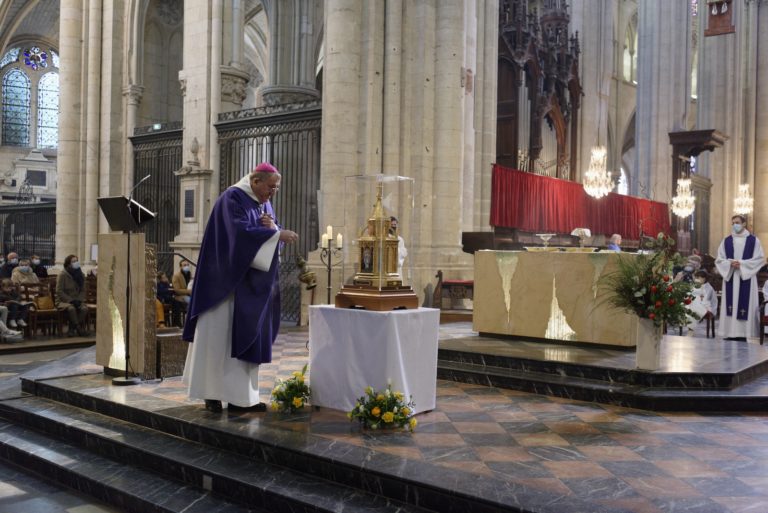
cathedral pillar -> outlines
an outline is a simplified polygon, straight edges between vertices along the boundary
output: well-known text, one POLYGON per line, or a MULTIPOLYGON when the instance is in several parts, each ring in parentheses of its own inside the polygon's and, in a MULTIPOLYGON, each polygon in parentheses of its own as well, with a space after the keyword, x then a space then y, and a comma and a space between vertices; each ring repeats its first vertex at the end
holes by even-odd
POLYGON ((687 108, 690 97, 691 27, 690 2, 670 2, 666 0, 645 0, 638 3, 638 54, 636 132, 636 173, 632 185, 632 193, 655 201, 670 202, 673 195, 671 147, 667 133, 687 129, 687 108))
POLYGON ((475 219, 487 219, 490 196, 490 166, 495 154, 495 122, 498 1, 430 2, 327 0, 325 4, 325 49, 323 79, 323 113, 321 179, 322 196, 320 225, 342 225, 344 217, 344 176, 361 174, 395 174, 414 178, 415 207, 411 219, 401 220, 401 230, 414 230, 406 237, 414 242, 407 252, 412 274, 410 284, 425 299, 429 294, 436 270, 441 268, 448 278, 473 276, 472 257, 461 250, 461 231, 475 229, 475 219))
POLYGON ((101 148, 100 142, 101 134, 101 120, 100 111, 102 98, 101 93, 102 32, 102 3, 90 1, 88 11, 87 56, 86 93, 85 97, 86 105, 85 128, 85 157, 82 180, 84 181, 84 243, 78 254, 81 261, 95 266, 96 262, 91 260, 90 246, 97 243, 98 227, 100 214, 97 205, 97 199, 99 195, 99 183, 101 148))
POLYGON ((179 74, 179 79, 183 96, 183 154, 188 163, 176 172, 181 178, 179 209, 180 231, 170 246, 176 251, 196 260, 207 220, 213 204, 218 196, 218 188, 214 186, 219 176, 219 151, 215 123, 222 108, 222 78, 221 67, 222 61, 224 0, 214 0, 210 2, 184 2, 183 67, 179 74))
POLYGON ((83 25, 83 3, 79 0, 60 0, 60 27, 59 48, 62 61, 69 64, 60 68, 60 102, 59 131, 60 135, 57 160, 56 247, 55 261, 60 264, 68 254, 77 254, 81 248, 81 202, 78 192, 80 188, 80 172, 82 164, 80 133, 82 109, 81 96, 82 79, 83 25))
MULTIPOLYGON (((730 232, 730 220, 739 183, 752 178, 745 156, 745 149, 752 147, 745 137, 750 122, 745 119, 745 112, 757 108, 756 103, 747 101, 750 88, 754 88, 754 74, 748 72, 746 67, 751 57, 750 67, 755 67, 754 47, 749 52, 745 50, 757 42, 749 43, 751 33, 765 40, 765 35, 759 36, 750 20, 751 12, 756 11, 757 2, 731 2, 728 7, 733 10, 733 21, 738 30, 734 33, 704 37, 699 43, 697 128, 718 130, 728 137, 723 147, 711 152, 702 153, 697 163, 700 175, 711 180, 709 252, 715 252, 724 235, 730 232)), ((758 108, 758 128, 754 136, 758 139, 765 137, 766 125, 762 125, 758 108)), ((700 15, 699 34, 703 34, 708 25, 708 16, 700 15)), ((760 151, 760 144, 754 151, 760 151)))
POLYGON ((752 0, 749 4, 752 33, 755 43, 750 45, 753 50, 754 57, 750 60, 750 65, 754 70, 755 84, 753 88, 756 94, 749 100, 754 102, 751 111, 755 117, 755 129, 752 165, 754 172, 754 181, 751 188, 755 207, 751 227, 763 244, 768 243, 768 112, 760 106, 768 96, 768 67, 756 64, 768 62, 768 2, 752 0), (763 26, 762 32, 758 29, 763 26))
POLYGON ((242 42, 244 38, 244 14, 241 0, 228 0, 224 5, 223 19, 222 46, 221 84, 221 105, 220 112, 227 112, 241 109, 246 96, 246 90, 250 75, 243 69, 243 47, 242 42))
POLYGON ((315 87, 316 58, 315 35, 313 31, 314 22, 319 7, 316 0, 271 0, 262 2, 266 9, 270 27, 269 41, 270 59, 268 82, 262 89, 264 103, 268 105, 305 101, 319 98, 319 92, 315 87))

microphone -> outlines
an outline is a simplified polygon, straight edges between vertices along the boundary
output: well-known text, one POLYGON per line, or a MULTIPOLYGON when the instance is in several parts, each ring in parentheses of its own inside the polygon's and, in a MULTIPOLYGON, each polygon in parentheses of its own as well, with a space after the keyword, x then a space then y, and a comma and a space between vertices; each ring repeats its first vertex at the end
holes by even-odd
POLYGON ((131 201, 134 191, 144 182, 150 178, 153 175, 149 174, 148 175, 141 179, 131 190, 128 197, 129 202, 131 201))

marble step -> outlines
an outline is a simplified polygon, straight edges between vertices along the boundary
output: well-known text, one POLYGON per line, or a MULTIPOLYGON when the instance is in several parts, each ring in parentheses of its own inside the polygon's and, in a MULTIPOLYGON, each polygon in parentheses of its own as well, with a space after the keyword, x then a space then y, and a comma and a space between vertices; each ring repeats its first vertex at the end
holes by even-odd
POLYGON ((16 425, 0 420, 0 459, 90 496, 128 513, 266 513, 267 510, 245 507, 225 501, 200 488, 185 485, 156 473, 127 465, 113 459, 104 458, 89 451, 22 426, 16 425))
POLYGON ((509 389, 585 401, 596 402, 657 411, 766 411, 768 407, 768 397, 761 392, 752 394, 745 392, 749 385, 731 390, 711 389, 652 388, 616 382, 610 382, 593 379, 528 370, 520 370, 444 360, 438 359, 437 378, 442 379, 509 389))
POLYGON ((392 511, 420 513, 427 510, 299 472, 274 464, 253 459, 92 412, 43 398, 27 397, 0 404, 0 415, 13 422, 76 444, 94 453, 117 460, 127 465, 153 471, 182 482, 186 486, 209 489, 238 504, 262 508, 267 511, 299 513, 345 511, 387 512, 392 511))
POLYGON ((418 460, 406 460, 394 455, 350 444, 339 443, 320 436, 274 428, 264 424, 229 420, 226 415, 211 414, 200 407, 180 407, 161 398, 133 392, 129 388, 99 387, 92 376, 32 379, 22 378, 22 387, 25 392, 154 429, 180 438, 243 455, 258 461, 271 463, 359 490, 364 490, 407 504, 417 505, 427 510, 462 513, 468 511, 483 513, 526 511, 518 506, 521 502, 539 505, 538 511, 561 511, 559 500, 567 501, 571 512, 592 510, 574 509, 574 501, 566 497, 554 498, 550 494, 526 487, 510 488, 499 479, 445 468, 436 473, 434 466, 418 460))
POLYGON ((731 389, 740 386, 768 373, 768 360, 758 362, 753 365, 731 372, 711 372, 707 373, 685 372, 656 372, 633 369, 599 366, 582 363, 576 363, 548 360, 540 360, 521 357, 439 348, 438 357, 441 361, 503 369, 514 371, 548 374, 608 382, 615 385, 622 384, 644 387, 689 389, 696 388, 731 389))

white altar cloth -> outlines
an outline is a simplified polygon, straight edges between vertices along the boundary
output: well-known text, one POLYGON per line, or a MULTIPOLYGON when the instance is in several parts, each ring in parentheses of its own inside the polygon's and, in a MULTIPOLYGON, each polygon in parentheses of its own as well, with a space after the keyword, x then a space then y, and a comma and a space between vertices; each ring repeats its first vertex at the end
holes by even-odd
POLYGON ((434 410, 436 399, 436 377, 439 319, 439 310, 428 308, 389 311, 385 312, 336 308, 326 304, 309 308, 309 328, 311 404, 346 411, 350 411, 367 386, 382 391, 391 381, 393 391, 402 391, 406 398, 412 396, 415 403, 415 413, 434 410))

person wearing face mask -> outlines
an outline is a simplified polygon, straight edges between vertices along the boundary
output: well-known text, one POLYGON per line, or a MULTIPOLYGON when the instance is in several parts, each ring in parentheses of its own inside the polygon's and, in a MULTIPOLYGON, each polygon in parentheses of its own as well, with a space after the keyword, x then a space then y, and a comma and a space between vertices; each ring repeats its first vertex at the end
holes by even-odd
POLYGON ((673 281, 677 282, 681 281, 687 283, 694 283, 694 274, 698 271, 701 266, 701 257, 697 255, 690 255, 687 260, 683 268, 678 272, 676 274, 673 281))
POLYGON ((87 307, 85 303, 85 277, 80 267, 78 257, 74 255, 68 255, 64 261, 64 271, 58 275, 56 286, 56 305, 57 309, 65 311, 69 321, 68 336, 87 336, 88 332, 85 326, 87 307))
POLYGON ((32 270, 30 259, 23 258, 19 260, 19 265, 12 271, 11 281, 15 284, 39 284, 39 278, 32 270))
POLYGON ((0 269, 0 279, 5 278, 11 278, 13 270, 18 266, 18 253, 12 252, 8 253, 6 263, 0 269))
POLYGON ((48 277, 48 272, 46 267, 42 265, 40 257, 37 255, 32 255, 31 260, 31 266, 34 273, 38 278, 44 278, 48 277))
POLYGON ((745 341, 749 337, 758 337, 759 331, 757 273, 766 262, 764 252, 759 240, 746 229, 746 218, 741 215, 734 215, 731 220, 732 233, 721 242, 715 262, 716 268, 723 278, 723 284, 718 335, 726 339, 745 341))
POLYGON ((174 295, 173 300, 175 303, 174 313, 172 321, 174 325, 181 326, 181 316, 175 314, 178 312, 186 312, 191 299, 191 289, 190 284, 193 279, 191 268, 191 263, 187 260, 182 259, 179 263, 179 270, 173 274, 171 281, 174 295))

